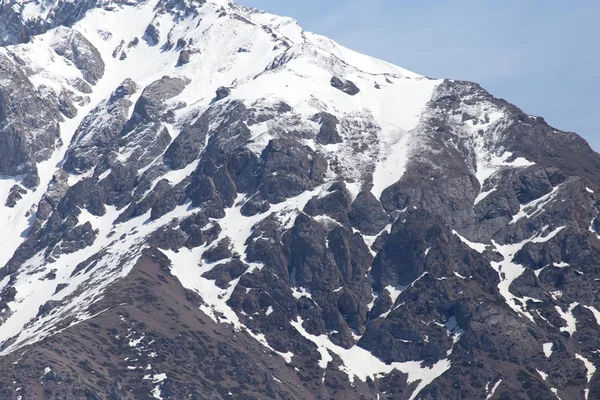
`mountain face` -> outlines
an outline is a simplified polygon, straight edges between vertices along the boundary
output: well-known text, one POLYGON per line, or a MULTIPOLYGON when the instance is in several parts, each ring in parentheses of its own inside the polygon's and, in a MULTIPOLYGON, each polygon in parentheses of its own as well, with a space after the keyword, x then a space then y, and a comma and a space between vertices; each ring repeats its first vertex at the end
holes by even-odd
POLYGON ((470 82, 430 79, 347 49, 326 38, 302 30, 295 21, 239 6, 227 0, 4 0, 0 10, 0 399, 503 399, 600 399, 600 242, 600 158, 578 135, 557 130, 470 82))

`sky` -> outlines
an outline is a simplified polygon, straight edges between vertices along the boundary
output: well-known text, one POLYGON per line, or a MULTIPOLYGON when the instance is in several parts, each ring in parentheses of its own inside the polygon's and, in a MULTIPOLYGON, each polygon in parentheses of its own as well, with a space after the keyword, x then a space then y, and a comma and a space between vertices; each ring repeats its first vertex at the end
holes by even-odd
POLYGON ((477 82, 494 95, 505 99, 532 115, 543 116, 548 123, 559 129, 576 132, 585 137, 596 151, 600 151, 600 52, 600 1, 594 0, 565 1, 561 0, 333 0, 236 0, 240 4, 295 18, 305 30, 325 35, 349 48, 390 62, 425 76, 465 80, 477 82))

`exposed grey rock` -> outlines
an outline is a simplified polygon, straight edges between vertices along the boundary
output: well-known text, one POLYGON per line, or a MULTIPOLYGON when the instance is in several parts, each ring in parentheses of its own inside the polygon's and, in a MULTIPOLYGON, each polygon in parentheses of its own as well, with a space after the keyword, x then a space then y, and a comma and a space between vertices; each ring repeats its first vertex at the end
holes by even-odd
POLYGON ((180 94, 184 89, 188 82, 181 78, 171 78, 166 76, 149 85, 143 90, 142 94, 135 104, 134 113, 130 125, 147 121, 152 121, 160 119, 166 110, 164 102, 180 94))
POLYGON ((17 202, 21 199, 23 195, 27 193, 26 189, 19 185, 14 185, 10 190, 10 191, 5 203, 5 206, 8 207, 12 208, 16 206, 17 202))
POLYGON ((267 212, 270 208, 270 204, 267 200, 263 200, 258 197, 253 196, 242 206, 241 211, 242 215, 247 216, 251 216, 267 212))
POLYGON ((153 233, 149 239, 149 243, 154 247, 159 249, 176 251, 184 246, 186 242, 186 238, 184 233, 178 229, 174 227, 170 226, 164 226, 153 233))
POLYGON ((64 116, 68 118, 72 119, 76 117, 78 112, 77 107, 73 103, 68 93, 63 91, 59 96, 58 101, 58 105, 59 109, 64 116))
POLYGON ((53 48, 56 53, 72 62, 82 73, 84 79, 94 86, 104 74, 105 65, 100 53, 80 32, 66 28, 60 28, 59 33, 56 37, 61 38, 53 44, 53 48))
POLYGON ((71 82, 72 86, 81 92, 83 93, 90 94, 93 92, 91 85, 82 79, 77 77, 72 80, 71 82))
POLYGON ((59 123, 62 119, 56 97, 46 96, 45 88, 36 89, 18 65, 3 55, 0 55, 0 118, 0 175, 17 176, 21 175, 25 176, 23 184, 28 187, 33 187, 37 185, 39 180, 35 163, 48 159, 55 147, 59 142, 59 123))
POLYGON ((200 151, 204 148, 209 127, 209 119, 208 114, 204 113, 192 123, 183 126, 179 134, 171 144, 165 153, 164 162, 172 168, 176 170, 184 168, 199 157, 200 151))
POLYGON ((367 235, 372 236, 378 234, 387 226, 390 221, 389 215, 384 211, 379 202, 371 192, 360 192, 352 204, 351 208, 348 215, 352 226, 367 235))
POLYGON ((147 42, 149 46, 153 46, 157 45, 160 41, 160 31, 154 23, 150 23, 147 27, 142 38, 143 39, 147 42))
POLYGON ((64 235, 62 243, 60 244, 60 248, 55 248, 54 255, 56 250, 60 253, 69 254, 80 250, 90 246, 93 244, 96 238, 96 234, 94 231, 90 222, 86 222, 85 224, 77 226, 69 231, 64 235))
POLYGON ((244 263, 237 259, 234 259, 224 264, 220 264, 215 267, 208 272, 202 275, 203 277, 215 281, 216 285, 221 288, 225 289, 229 287, 230 282, 240 277, 248 270, 248 266, 244 264, 244 263))
POLYGON ((210 263, 215 263, 215 262, 230 258, 234 255, 231 250, 231 244, 229 240, 225 239, 219 242, 213 247, 209 249, 204 253, 202 257, 205 262, 210 263))
POLYGON ((85 117, 75 134, 74 144, 68 150, 64 167, 68 172, 81 173, 98 164, 102 157, 115 149, 118 144, 117 140, 120 136, 129 115, 129 110, 133 104, 130 98, 138 89, 137 84, 128 78, 114 91, 107 102, 99 106, 85 117))
POLYGON ((227 97, 231 94, 231 89, 226 87, 221 87, 217 89, 216 94, 216 101, 219 101, 227 97))
POLYGON ((335 184, 329 188, 329 194, 319 198, 314 198, 309 201, 304 208, 304 212, 311 216, 322 215, 329 216, 343 225, 348 226, 350 225, 348 213, 351 203, 351 199, 343 183, 339 183, 339 187, 335 184))
POLYGON ((544 169, 538 169, 536 170, 532 170, 526 171, 518 176, 518 180, 514 185, 518 200, 523 204, 528 203, 541 197, 552 191, 553 187, 548 178, 548 175, 544 169))
POLYGON ((74 2, 66 0, 59 0, 47 4, 50 10, 45 18, 38 17, 38 18, 25 21, 21 13, 22 9, 20 4, 13 0, 8 0, 0 5, 0 33, 0 45, 4 45, 22 43, 29 41, 31 36, 45 32, 50 29, 61 26, 70 26, 84 16, 86 11, 96 6, 99 2, 95 0, 89 0, 74 2))
POLYGON ((342 139, 338 132, 337 127, 339 124, 339 120, 333 115, 326 113, 321 113, 313 117, 314 120, 318 120, 321 124, 320 130, 316 138, 317 142, 324 145, 340 143, 342 142, 342 139))
POLYGON ((264 166, 262 172, 263 181, 260 188, 261 196, 273 204, 281 202, 306 190, 310 190, 317 185, 323 183, 326 166, 325 160, 310 148, 290 139, 277 139, 271 141, 261 156, 264 166))
MULTIPOLYGON (((385 363, 412 362, 425 368, 446 360, 450 368, 419 392, 418 399, 485 399, 498 381, 495 399, 555 398, 549 388, 558 388, 560 398, 598 397, 600 381, 596 375, 588 382, 586 367, 574 354, 583 355, 597 365, 600 330, 591 306, 597 309, 600 256, 599 178, 600 158, 578 136, 557 130, 468 82, 440 81, 413 131, 408 160, 398 181, 384 189, 379 199, 372 192, 375 170, 387 155, 380 120, 366 111, 345 112, 315 95, 310 101, 313 117, 285 102, 285 90, 263 99, 233 99, 231 93, 242 81, 223 82, 215 98, 184 104, 189 79, 165 76, 141 88, 129 78, 85 115, 77 115, 99 92, 104 65, 90 42, 65 24, 56 37, 55 52, 80 69, 82 78, 66 78, 63 91, 33 83, 33 70, 8 47, 0 58, 0 177, 11 183, 5 205, 19 210, 34 203, 20 222, 22 243, 0 272, 0 328, 26 294, 17 292, 25 280, 39 280, 40 294, 56 292, 26 328, 44 333, 44 340, 20 345, 16 337, 0 343, 0 351, 16 344, 20 350, 0 357, 0 371, 7 382, 18 382, 22 390, 0 383, 0 399, 18 396, 130 399, 151 397, 158 384, 144 378, 148 366, 169 376, 159 386, 163 398, 409 398, 420 383, 397 371, 350 382, 341 359, 334 353, 325 369, 320 367, 321 350, 293 326, 298 319, 309 333, 345 349, 359 346, 385 363), (35 193, 37 163, 48 159, 60 145, 59 124, 64 118, 83 118, 50 180, 35 193), (233 315, 211 307, 215 296, 183 289, 178 281, 194 268, 203 284, 216 284, 233 315), (482 179, 481 161, 503 157, 495 173, 482 179), (193 256, 186 265, 171 265, 167 256, 184 257, 193 256), (576 330, 566 329, 565 313, 572 313, 576 330), (271 351, 294 354, 290 364, 271 351), (242 330, 220 322, 234 317, 242 330), (546 357, 542 344, 552 345, 552 356, 546 357), (257 345, 256 336, 270 346, 257 345), (138 347, 129 344, 143 336, 138 347), (111 285, 96 291, 107 280, 111 285)), ((198 48, 176 23, 199 16, 200 0, 159 0, 144 39, 182 66, 198 48), (165 30, 162 18, 174 21, 177 29, 165 30)), ((17 43, 60 22, 78 20, 81 15, 59 16, 56 12, 82 13, 90 7, 135 7, 137 2, 67 1, 47 1, 48 17, 22 24, 19 7, 0 6, 0 40, 17 43)), ((138 52, 139 38, 114 38, 114 63, 138 52)), ((213 10, 218 23, 255 24, 232 7, 213 10)), ((276 74, 296 53, 283 51, 262 73, 276 74)), ((274 52, 291 46, 266 22, 261 31, 272 37, 274 52)), ((330 85, 349 95, 359 95, 356 84, 335 76, 330 85)), ((329 73, 342 76, 349 66, 333 58, 326 63, 329 73)), ((398 76, 381 74, 375 88, 391 85, 398 76)), ((112 32, 98 32, 108 40, 112 32)))
POLYGON ((360 90, 352 81, 339 78, 335 76, 332 77, 330 82, 331 86, 349 95, 353 96, 359 93, 360 90))
POLYGON ((182 66, 187 64, 191 61, 190 60, 192 53, 191 51, 185 49, 180 52, 176 66, 182 66))

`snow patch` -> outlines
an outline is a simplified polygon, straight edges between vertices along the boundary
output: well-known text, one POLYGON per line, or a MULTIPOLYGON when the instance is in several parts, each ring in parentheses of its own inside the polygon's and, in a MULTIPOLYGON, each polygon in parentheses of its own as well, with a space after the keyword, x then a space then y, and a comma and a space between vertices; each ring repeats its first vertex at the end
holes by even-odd
POLYGON ((600 326, 600 311, 599 311, 595 308, 591 306, 583 306, 587 309, 592 312, 598 325, 600 326))
POLYGON ((472 242, 467 239, 458 233, 457 231, 453 230, 452 233, 460 238, 460 240, 472 249, 480 253, 484 253, 487 249, 488 245, 482 243, 478 243, 472 242))
POLYGON ((546 358, 550 358, 553 352, 552 347, 553 349, 553 343, 549 342, 551 343, 544 343, 543 346, 543 351, 546 358))
POLYGON ((476 177, 482 187, 488 178, 492 176, 497 172, 503 169, 510 168, 525 168, 536 164, 522 157, 515 158, 511 161, 507 161, 514 156, 512 152, 505 152, 501 155, 496 155, 483 151, 483 145, 481 145, 481 149, 482 153, 478 153, 476 177))
POLYGON ((596 371, 596 368, 594 364, 590 361, 584 357, 579 354, 575 354, 576 358, 584 363, 585 366, 587 371, 587 378, 588 388, 584 389, 585 400, 589 399, 589 386, 594 375, 596 371))
POLYGON ((558 186, 553 188, 553 189, 550 193, 528 203, 520 206, 520 210, 513 218, 510 224, 515 224, 520 220, 524 218, 531 218, 541 214, 545 211, 545 207, 555 199, 561 187, 561 185, 558 186))
POLYGON ((537 369, 536 370, 541 377, 544 381, 547 380, 548 376, 548 374, 544 373, 544 372, 537 369))
POLYGON ((525 316, 533 322, 534 320, 530 313, 526 311, 526 301, 531 300, 538 301, 531 298, 519 298, 510 292, 510 287, 513 281, 522 275, 525 270, 523 266, 513 262, 514 255, 518 252, 528 243, 543 243, 549 241, 566 227, 560 227, 544 236, 543 235, 547 228, 538 233, 531 238, 520 243, 500 245, 492 240, 492 243, 498 252, 503 256, 503 261, 499 262, 492 261, 491 266, 499 273, 500 281, 498 287, 500 294, 504 297, 507 304, 517 313, 525 316))
POLYGON ((343 363, 339 369, 347 374, 350 382, 354 382, 355 377, 364 382, 369 376, 372 380, 381 374, 389 374, 395 369, 403 373, 408 374, 408 384, 419 381, 418 386, 411 395, 410 400, 414 399, 418 396, 419 392, 449 369, 451 365, 450 361, 446 359, 441 360, 434 364, 432 368, 423 367, 423 362, 416 361, 400 362, 393 363, 388 365, 384 363, 366 350, 356 345, 348 350, 332 343, 326 335, 315 336, 309 333, 304 329, 302 318, 298 317, 297 321, 290 321, 291 325, 304 337, 316 345, 321 355, 320 367, 325 368, 332 359, 329 351, 339 356, 343 363))
POLYGON ((502 379, 500 379, 490 388, 489 389, 490 381, 487 385, 486 383, 486 391, 487 397, 486 395, 486 400, 490 400, 494 395, 502 381, 502 379))
POLYGON ((576 332, 577 328, 577 321, 573 314, 573 310, 580 304, 575 302, 571 304, 566 312, 562 310, 560 306, 555 306, 556 311, 560 314, 561 318, 566 322, 566 326, 560 328, 560 332, 568 332, 572 336, 576 332))

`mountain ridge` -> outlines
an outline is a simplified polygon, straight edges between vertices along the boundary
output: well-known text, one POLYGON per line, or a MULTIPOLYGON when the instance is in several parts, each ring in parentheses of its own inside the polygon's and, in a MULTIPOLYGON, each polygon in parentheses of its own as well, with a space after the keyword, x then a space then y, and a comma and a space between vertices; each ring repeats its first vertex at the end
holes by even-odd
POLYGON ((1 228, 0 285, 0 348, 7 377, 0 384, 6 396, 93 398, 266 398, 326 398, 343 396, 351 398, 593 398, 600 389, 595 371, 600 309, 596 296, 600 258, 597 189, 600 185, 600 157, 577 135, 558 131, 470 82, 430 79, 347 49, 326 38, 303 31, 295 21, 217 0, 211 1, 93 2, 53 2, 42 20, 30 19, 34 2, 6 2, 0 20, 33 22, 21 36, 3 35, 16 43, 0 47, 0 160, 1 219, 10 222, 1 228), (212 332, 227 332, 206 348, 199 339, 207 322, 185 323, 209 318, 212 332), (173 324, 168 332, 147 316, 166 308, 173 324), (222 345, 246 361, 219 359, 222 345), (127 282, 133 297, 121 301, 115 291, 127 282), (205 359, 210 376, 190 368, 205 359), (81 354, 62 337, 76 341, 85 340, 81 354), (177 348, 183 346, 194 354, 194 362, 177 348), (159 288, 166 283, 179 297, 159 288), (41 367, 46 353, 53 365, 41 367), (221 372, 231 377, 221 386, 221 372))

